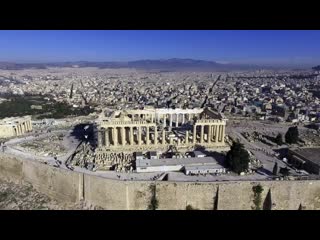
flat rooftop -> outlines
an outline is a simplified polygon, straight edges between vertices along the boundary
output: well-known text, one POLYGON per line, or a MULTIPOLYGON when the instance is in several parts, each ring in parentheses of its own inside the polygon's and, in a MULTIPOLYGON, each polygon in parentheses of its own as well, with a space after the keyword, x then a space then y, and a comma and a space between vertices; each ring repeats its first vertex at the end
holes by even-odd
POLYGON ((173 166, 177 165, 186 166, 208 165, 211 164, 209 165, 215 164, 213 165, 222 166, 212 157, 202 157, 196 158, 198 157, 194 157, 190 158, 173 158, 153 159, 146 159, 138 160, 136 161, 136 165, 137 167, 156 166, 173 166))
POLYGON ((207 165, 193 166, 185 166, 185 170, 207 170, 209 168, 215 168, 224 169, 224 167, 220 165, 216 164, 205 164, 207 165))
POLYGON ((296 154, 310 161, 319 165, 320 163, 320 148, 299 148, 295 149, 290 149, 291 152, 296 154))

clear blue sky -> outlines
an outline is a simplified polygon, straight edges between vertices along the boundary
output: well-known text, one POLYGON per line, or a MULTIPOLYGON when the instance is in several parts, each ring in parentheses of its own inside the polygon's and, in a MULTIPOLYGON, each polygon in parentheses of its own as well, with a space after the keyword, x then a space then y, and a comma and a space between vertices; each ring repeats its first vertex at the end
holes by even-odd
POLYGON ((244 30, 234 31, 204 31, 200 30, 188 31, 173 30, 159 31, 136 30, 126 31, 122 30, 114 31, 73 31, 69 30, 57 31, 6 31, 0 30, 0 61, 32 62, 65 61, 76 61, 80 60, 91 61, 124 61, 144 59, 188 58, 228 62, 266 64, 288 64, 309 65, 320 64, 320 31, 287 31, 283 30, 261 31, 244 30))

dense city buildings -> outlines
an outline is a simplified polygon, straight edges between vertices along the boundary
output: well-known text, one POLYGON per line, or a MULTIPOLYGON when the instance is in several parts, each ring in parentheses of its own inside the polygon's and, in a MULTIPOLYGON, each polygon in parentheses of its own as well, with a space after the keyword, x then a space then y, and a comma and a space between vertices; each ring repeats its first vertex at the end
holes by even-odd
POLYGON ((318 179, 319 171, 317 156, 320 148, 320 97, 319 72, 312 70, 261 70, 185 72, 173 71, 149 71, 130 69, 84 68, 75 66, 66 68, 54 67, 40 69, 0 70, 0 106, 2 118, 0 122, 1 154, 7 156, 13 156, 38 162, 68 171, 81 172, 105 178, 127 181, 213 182, 240 181, 318 179), (295 141, 288 142, 287 131, 295 127, 295 141), (234 157, 230 160, 227 156, 232 147, 239 153, 240 158, 234 157))

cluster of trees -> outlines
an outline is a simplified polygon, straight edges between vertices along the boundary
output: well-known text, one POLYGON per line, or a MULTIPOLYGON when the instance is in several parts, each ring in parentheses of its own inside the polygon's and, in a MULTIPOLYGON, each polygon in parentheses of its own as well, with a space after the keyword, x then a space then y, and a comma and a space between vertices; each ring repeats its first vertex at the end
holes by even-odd
POLYGON ((15 117, 27 115, 33 115, 38 114, 40 110, 36 109, 31 109, 31 105, 35 104, 34 103, 31 99, 26 97, 26 98, 19 96, 15 97, 13 97, 5 101, 0 104, 0 118, 11 117, 15 117))
POLYGON ((49 118, 63 118, 71 115, 78 116, 83 115, 87 115, 94 111, 90 107, 78 108, 74 108, 67 103, 63 102, 57 102, 53 101, 49 102, 45 100, 43 96, 17 96, 9 98, 9 101, 2 102, 0 105, 0 118, 11 117, 16 117, 20 116, 29 115, 37 116, 38 119, 49 118), (31 106, 34 105, 41 105, 43 109, 32 109, 31 106))
POLYGON ((56 102, 58 103, 56 103, 48 109, 47 114, 41 116, 41 118, 57 118, 55 119, 63 118, 74 115, 75 116, 88 115, 88 114, 93 112, 93 109, 90 108, 86 106, 87 107, 81 108, 74 108, 66 103, 56 102))
MULTIPOLYGON (((291 144, 297 143, 299 139, 299 136, 298 127, 296 126, 289 128, 285 135, 285 141, 286 143, 291 144)), ((281 133, 280 133, 271 141, 273 141, 278 145, 282 145, 284 143, 283 141, 283 137, 281 133)))

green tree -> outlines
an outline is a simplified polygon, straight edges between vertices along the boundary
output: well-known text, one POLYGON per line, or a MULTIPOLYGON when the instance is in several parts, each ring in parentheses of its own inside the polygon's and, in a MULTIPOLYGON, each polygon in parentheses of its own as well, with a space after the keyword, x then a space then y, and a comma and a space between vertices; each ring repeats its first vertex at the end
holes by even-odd
POLYGON ((283 142, 282 138, 283 140, 282 135, 280 132, 276 137, 275 139, 275 143, 278 145, 282 145, 283 143, 283 142))
POLYGON ((286 143, 293 144, 293 143, 297 143, 299 138, 299 136, 298 127, 296 126, 292 127, 290 127, 287 132, 285 136, 285 139, 286 143))
POLYGON ((248 169, 250 160, 248 152, 245 150, 244 145, 237 141, 238 142, 234 142, 230 150, 227 154, 226 158, 228 167, 230 167, 232 171, 233 171, 239 174, 240 173, 248 169))

